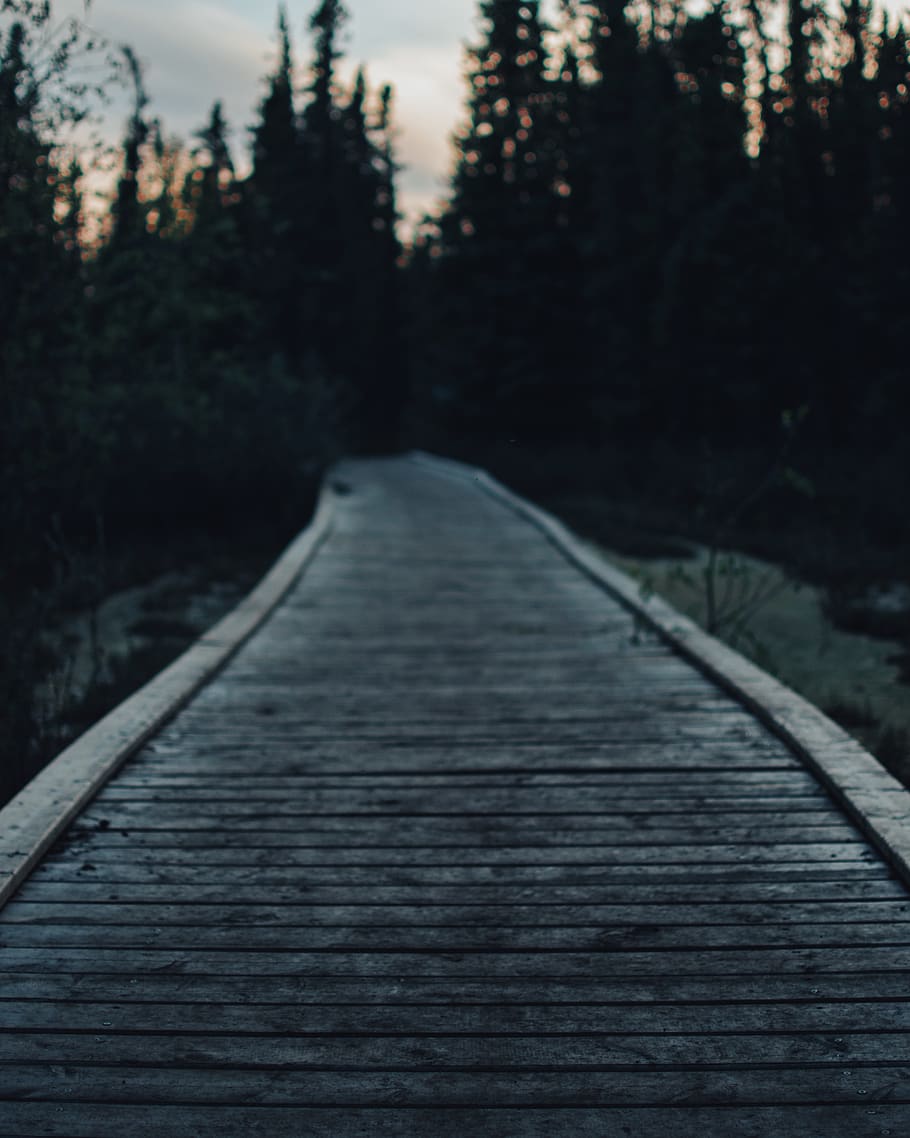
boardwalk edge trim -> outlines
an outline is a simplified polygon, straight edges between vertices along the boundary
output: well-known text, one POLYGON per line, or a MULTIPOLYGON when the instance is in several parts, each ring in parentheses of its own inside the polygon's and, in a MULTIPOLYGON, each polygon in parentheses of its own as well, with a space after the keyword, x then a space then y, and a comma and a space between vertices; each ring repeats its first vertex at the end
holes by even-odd
POLYGON ((473 484, 536 527, 571 563, 633 613, 701 671, 739 701, 806 763, 831 795, 904 880, 910 885, 910 793, 879 761, 818 708, 733 649, 715 638, 657 596, 643 597, 638 582, 612 564, 555 517, 509 490, 483 469, 415 450, 410 457, 414 462, 473 484))
POLYGON ((5 905, 62 833, 128 759, 169 721, 234 655, 283 600, 331 532, 336 498, 329 479, 325 478, 311 523, 292 541, 264 577, 242 601, 173 662, 71 744, 49 763, 0 812, 0 909, 5 905))

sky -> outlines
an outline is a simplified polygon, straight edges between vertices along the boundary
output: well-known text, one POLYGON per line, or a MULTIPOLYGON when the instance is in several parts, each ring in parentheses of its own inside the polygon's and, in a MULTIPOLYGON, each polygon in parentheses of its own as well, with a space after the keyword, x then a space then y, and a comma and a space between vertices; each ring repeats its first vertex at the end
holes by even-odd
MULTIPOLYGON (((168 133, 187 139, 204 124, 213 101, 220 98, 232 128, 235 159, 241 169, 248 154, 248 131, 264 91, 263 79, 274 67, 277 2, 251 0, 92 0, 90 24, 114 43, 130 44, 145 65, 151 115, 160 116, 168 133)), ((345 0, 351 16, 344 35, 345 71, 349 76, 360 62, 364 63, 373 88, 389 82, 396 90, 397 155, 404 167, 399 182, 401 209, 412 223, 444 196, 451 165, 451 136, 461 116, 465 97, 461 73, 464 43, 474 38, 478 0, 345 0)), ((298 64, 304 69, 312 52, 306 26, 317 0, 287 0, 298 64)), ((121 101, 108 111, 111 137, 118 137, 127 113, 121 101)), ((54 11, 60 15, 82 13, 82 0, 58 0, 54 11)))

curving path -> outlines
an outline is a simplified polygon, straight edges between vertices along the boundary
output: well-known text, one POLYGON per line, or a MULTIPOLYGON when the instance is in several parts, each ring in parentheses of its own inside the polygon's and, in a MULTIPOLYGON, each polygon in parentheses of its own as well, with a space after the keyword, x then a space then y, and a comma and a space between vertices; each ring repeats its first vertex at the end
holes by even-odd
POLYGON ((910 906, 906 890, 795 753, 582 573, 515 510, 444 465, 402 459, 348 463, 337 472, 333 530, 286 599, 225 668, 106 785, 0 915, 0 1137, 477 1135, 481 1138, 756 1136, 850 1138, 910 1132, 910 906))

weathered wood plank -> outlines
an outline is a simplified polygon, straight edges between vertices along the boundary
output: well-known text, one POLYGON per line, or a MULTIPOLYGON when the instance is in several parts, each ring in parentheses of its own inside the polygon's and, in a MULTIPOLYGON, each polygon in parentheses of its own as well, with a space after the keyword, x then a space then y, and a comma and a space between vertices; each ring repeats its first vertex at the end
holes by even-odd
POLYGON ((194 776, 218 771, 223 779, 257 777, 283 778, 289 775, 408 777, 428 769, 448 775, 563 773, 621 774, 638 768, 666 775, 736 770, 759 773, 797 771, 798 761, 784 752, 750 755, 731 747, 711 748, 698 744, 687 752, 684 746, 648 745, 584 746, 541 748, 537 740, 511 740, 507 751, 480 746, 455 750, 444 740, 423 741, 414 746, 352 739, 271 743, 262 740, 244 747, 233 741, 221 748, 215 746, 186 752, 170 761, 163 754, 142 763, 142 771, 162 769, 174 774, 194 776), (251 771, 250 754, 256 755, 255 769, 251 771))
MULTIPOLYGON (((134 1062, 145 1062, 154 1050, 161 1062, 165 1053, 149 1039, 160 1034, 169 1040, 200 1035, 229 1037, 220 1044, 227 1049, 248 1036, 315 1037, 342 1035, 367 1038, 363 1053, 374 1066, 393 1062, 394 1042, 387 1037, 434 1035, 451 1039, 464 1036, 457 1064, 484 1065, 484 1041, 494 1039, 503 1056, 520 1036, 571 1036, 576 1056, 564 1055, 565 1063, 579 1062, 582 1045, 591 1042, 590 1063, 607 1047, 627 1049, 626 1059, 611 1062, 743 1062, 745 1053, 762 1054, 762 1062, 789 1062, 768 1036, 785 1036, 778 1046, 789 1048, 800 1042, 823 1058, 856 1062, 880 1062, 908 1056, 910 1045, 910 1002, 707 1004, 511 1004, 490 1002, 467 1007, 452 990, 449 1003, 434 1007, 417 1004, 330 1005, 290 1000, 286 1006, 248 1002, 236 1004, 182 1002, 178 1009, 167 1003, 22 1002, 0 1001, 0 1063, 44 1061, 41 1056, 55 1050, 62 1060, 91 1062, 98 1033, 107 1037, 126 1034, 142 1037, 134 1062), (29 1037, 47 1041, 37 1050, 28 1051, 24 1044, 29 1037), (673 1036, 672 1046, 659 1051, 665 1036, 673 1036), (793 1041, 793 1035, 812 1037, 793 1041)), ((551 1037, 546 1047, 559 1050, 559 1040, 551 1037)), ((264 1062, 260 1055, 248 1062, 264 1062)), ((237 1052, 231 1062, 242 1062, 237 1052)))
POLYGON ((707 949, 699 947, 665 953, 626 948, 611 951, 587 950, 579 945, 565 952, 526 951, 517 949, 466 951, 409 951, 402 945, 389 952, 349 951, 242 950, 178 949, 160 944, 129 948, 109 947, 103 940, 92 947, 5 948, 2 959, 4 967, 14 971, 43 971, 92 975, 157 975, 269 977, 282 976, 301 979, 313 976, 414 979, 424 977, 535 979, 548 984, 554 979, 606 977, 612 981, 620 978, 710 976, 718 981, 717 992, 736 993, 743 978, 790 974, 820 982, 828 975, 885 973, 910 976, 910 946, 883 945, 789 947, 736 944, 707 949))
POLYGON ((902 884, 886 879, 804 882, 647 884, 639 880, 623 886, 613 882, 572 885, 541 882, 513 885, 490 883, 388 885, 377 871, 369 883, 313 885, 298 871, 295 880, 281 885, 264 879, 261 871, 248 874, 246 881, 229 879, 208 883, 175 879, 161 884, 96 881, 97 870, 76 881, 53 882, 44 875, 32 879, 17 897, 16 905, 39 903, 45 912, 48 904, 75 906, 90 904, 105 908, 114 900, 120 906, 263 906, 396 906, 422 910, 430 920, 439 906, 496 908, 498 915, 516 906, 557 907, 556 920, 568 906, 628 906, 648 910, 654 905, 685 907, 692 920, 696 909, 703 914, 735 904, 741 906, 785 907, 787 916, 793 916, 792 907, 813 901, 830 905, 832 912, 841 912, 846 902, 908 902, 902 884))
POLYGON ((766 793, 730 790, 715 794, 673 795, 670 787, 651 786, 644 794, 589 785, 581 788, 533 787, 488 788, 471 784, 464 788, 433 787, 427 790, 381 788, 373 792, 345 788, 329 791, 303 789, 290 801, 287 787, 264 790, 256 786, 223 790, 214 787, 150 789, 117 788, 100 796, 94 807, 115 810, 122 807, 142 816, 159 807, 164 811, 197 809, 201 815, 216 813, 227 818, 233 813, 267 811, 272 816, 395 814, 399 816, 492 815, 507 817, 518 815, 586 815, 627 817, 645 813, 662 815, 760 812, 783 816, 794 810, 802 814, 815 810, 831 818, 831 804, 820 790, 766 793))
POLYGON ((66 847, 67 856, 96 863, 106 859, 121 863, 128 848, 132 864, 276 866, 369 866, 376 867, 415 866, 593 866, 602 870, 608 867, 686 865, 768 866, 773 864, 830 866, 843 863, 873 865, 885 874, 881 861, 862 839, 818 841, 800 831, 797 837, 769 841, 743 840, 739 842, 688 841, 593 844, 521 844, 474 846, 369 845, 356 848, 345 846, 328 847, 292 841, 287 833, 275 835, 263 830, 240 845, 232 836, 214 831, 196 836, 188 831, 163 833, 156 838, 155 832, 75 829, 66 847))
MULTIPOLYGON (((283 755, 294 760, 314 756, 320 763, 310 774, 334 774, 333 763, 347 762, 352 773, 363 775, 446 773, 504 773, 655 772, 677 769, 712 771, 806 772, 796 757, 767 738, 751 740, 734 740, 701 735, 655 742, 644 735, 644 728, 637 736, 619 739, 610 734, 574 741, 570 746, 513 734, 505 741, 473 741, 467 754, 447 738, 412 741, 405 739, 364 740, 354 736, 283 740, 270 740, 265 732, 260 732, 253 751, 258 759, 271 758, 274 765, 283 755)), ((240 772, 254 777, 261 764, 250 765, 250 748, 219 732, 199 742, 164 734, 137 755, 129 768, 140 772, 161 770, 178 775, 189 772, 221 770, 233 761, 240 772)))
POLYGON ((652 808, 648 803, 613 808, 612 804, 575 813, 558 810, 534 809, 534 802, 525 810, 502 811, 484 809, 484 802, 465 802, 462 810, 456 808, 410 812, 390 804, 368 811, 318 811, 305 803, 181 802, 172 800, 152 803, 114 802, 96 803, 82 815, 82 825, 138 831, 193 829, 196 833, 217 827, 237 833, 267 825, 272 833, 289 832, 309 836, 356 832, 372 839, 404 832, 417 839, 468 834, 476 836, 476 829, 487 821, 504 837, 542 830, 553 838, 559 834, 608 832, 614 839, 654 832, 660 841, 663 834, 736 834, 741 831, 771 838, 781 829, 808 834, 820 829, 828 836, 855 834, 854 826, 839 818, 824 801, 808 806, 740 808, 740 804, 719 812, 652 808))
POLYGON ((710 785, 710 775, 692 774, 693 784, 677 795, 672 795, 673 777, 627 784, 621 774, 614 780, 595 780, 588 776, 539 776, 543 781, 532 781, 538 776, 513 773, 484 780, 475 775, 441 776, 425 785, 397 776, 339 776, 334 780, 319 780, 314 786, 306 773, 278 778, 233 778, 228 782, 204 775, 171 782, 151 779, 110 790, 99 796, 97 804, 128 802, 146 805, 155 802, 266 803, 293 803, 303 808, 345 806, 344 813, 369 811, 383 806, 412 807, 410 814, 431 805, 433 813, 446 812, 447 803, 464 807, 466 799, 484 811, 500 800, 506 813, 523 812, 530 806, 543 813, 552 807, 559 811, 578 813, 601 800, 633 810, 646 808, 673 809, 681 802, 692 808, 749 810, 770 803, 781 810, 831 805, 812 788, 761 781, 710 785))
POLYGON ((770 1135, 798 1134, 802 1138, 877 1138, 886 1134, 900 1135, 910 1130, 910 1105, 877 1102, 777 1107, 695 1107, 683 1102, 670 1107, 534 1108, 529 1109, 460 1107, 398 1108, 264 1107, 236 1104, 218 1106, 162 1105, 151 1111, 145 1106, 123 1104, 75 1103, 69 1101, 52 1107, 39 1101, 6 1103, 0 1113, 1 1138, 33 1138, 46 1135, 58 1138, 123 1138, 123 1134, 140 1134, 145 1138, 171 1138, 184 1132, 198 1138, 222 1138, 226 1135, 255 1135, 264 1138, 364 1138, 398 1138, 437 1135, 441 1138, 460 1138, 465 1134, 494 1138, 548 1138, 569 1133, 574 1138, 602 1138, 606 1135, 627 1134, 642 1138, 661 1138, 682 1133, 713 1138, 766 1138, 770 1135))
POLYGON ((261 900, 263 890, 305 886, 313 890, 411 887, 420 891, 463 888, 523 888, 537 886, 543 890, 599 887, 617 895, 619 890, 656 890, 693 892, 706 901, 724 888, 746 897, 739 887, 805 886, 805 897, 823 888, 827 897, 852 887, 894 889, 896 897, 906 895, 902 884, 892 880, 881 866, 870 860, 734 862, 665 864, 659 861, 638 864, 486 865, 293 865, 277 861, 236 863, 222 859, 209 864, 188 856, 181 861, 170 855, 152 858, 148 853, 128 863, 114 851, 95 850, 92 861, 60 854, 43 862, 19 896, 32 896, 32 891, 44 885, 89 884, 127 886, 118 896, 126 898, 132 885, 192 886, 200 900, 209 886, 233 897, 245 887, 253 887, 261 900))
MULTIPOLYGON (((254 984, 247 974, 223 975, 163 970, 134 974, 128 970, 134 958, 125 958, 124 971, 96 973, 72 971, 0 972, 4 1009, 17 1000, 52 1001, 61 1016, 67 1015, 65 1003, 165 1004, 172 1009, 172 1025, 180 1026, 182 1008, 188 1004, 276 1006, 295 1009, 312 1005, 331 1008, 386 1005, 400 1009, 414 1005, 453 1013, 460 1008, 490 1008, 520 1006, 543 1009, 568 1005, 577 1009, 608 1009, 644 1005, 654 1015, 690 1004, 733 1011, 752 1005, 818 1006, 828 1003, 849 1020, 852 1030, 869 1024, 852 1011, 856 1006, 872 1000, 906 1008, 910 1002, 910 973, 899 968, 874 972, 881 949, 871 955, 868 972, 819 973, 812 971, 737 973, 734 984, 723 971, 716 974, 631 976, 610 974, 562 975, 552 963, 549 974, 518 978, 512 975, 482 976, 456 972, 445 976, 414 975, 415 968, 427 962, 410 962, 406 976, 389 975, 257 974, 254 984)), ((500 1019, 487 1016, 487 1030, 496 1031, 500 1019)), ((755 968, 755 957, 746 957, 745 968, 755 968)), ((838 957, 845 966, 852 958, 838 957)))
MULTIPOLYGON (((457 1076, 473 1072, 481 1083, 493 1072, 546 1071, 549 1077, 564 1071, 578 1089, 582 1083, 571 1074, 588 1068, 598 1081, 606 1072, 666 1070, 670 1084, 682 1082, 676 1069, 743 1066, 764 1069, 775 1065, 802 1068, 816 1094, 846 1066, 856 1066, 858 1074, 875 1064, 894 1074, 895 1085, 910 1099, 910 1036, 905 1030, 853 1034, 838 1025, 821 1031, 777 1030, 771 1025, 750 1036, 733 1030, 714 1035, 655 1030, 638 1034, 560 1031, 548 1032, 546 1024, 529 1017, 527 1033, 451 1034, 430 1029, 427 1034, 412 1033, 409 1023, 388 1015, 376 1035, 248 1033, 237 1029, 221 1034, 165 1029, 156 1033, 114 1032, 102 1026, 87 1032, 0 1033, 0 1064, 62 1066, 70 1073, 79 1065, 109 1064, 111 1068, 170 1068, 190 1086, 186 1073, 196 1067, 247 1076, 254 1072, 295 1071, 317 1079, 320 1071, 356 1072, 357 1083, 373 1072, 450 1071, 457 1076)), ((601 1015, 601 1023, 609 1018, 621 1025, 623 1017, 601 1015)), ((82 1070, 84 1083, 94 1083, 89 1070, 82 1070)), ((658 1013, 651 1018, 656 1027, 662 1018, 658 1013)), ((776 1101, 766 1088, 764 1100, 776 1101)))
POLYGON ((707 845, 775 846, 864 844, 850 823, 830 818, 823 824, 772 824, 749 818, 723 826, 697 819, 676 827, 660 826, 616 827, 587 818, 573 826, 560 819, 517 820, 507 827, 496 825, 496 819, 478 818, 472 827, 457 821, 447 827, 445 819, 418 821, 396 826, 394 820, 358 819, 357 825, 329 819, 313 819, 296 825, 289 819, 278 825, 266 815, 260 819, 231 820, 229 828, 216 820, 187 819, 146 826, 127 819, 113 822, 105 811, 95 811, 83 820, 92 829, 75 828, 73 838, 89 840, 100 832, 103 836, 98 845, 179 848, 217 848, 238 845, 237 833, 249 834, 256 847, 309 848, 337 849, 344 857, 360 849, 465 850, 464 857, 472 858, 498 850, 535 847, 539 850, 555 848, 627 849, 639 846, 686 846, 707 845))
POLYGON ((910 903, 905 890, 793 754, 489 494, 400 461, 348 466, 333 533, 269 624, 131 762, 82 817, 0 919, 0 1136, 142 1134, 503 1134, 667 1134, 863 1136, 906 1121, 910 1105, 910 903))
POLYGON ((201 1056, 177 1066, 85 1065, 9 1064, 3 1070, 6 1092, 11 1098, 42 1101, 83 1100, 121 1104, 229 1104, 353 1106, 472 1106, 669 1106, 683 1101, 689 1106, 855 1104, 860 1096, 871 1105, 882 1099, 889 1103, 910 1104, 910 1063, 898 1061, 877 1065, 848 1067, 836 1060, 828 1066, 729 1066, 689 1070, 609 1070, 597 1064, 541 1070, 532 1062, 532 1069, 469 1070, 449 1067, 426 1071, 410 1060, 403 1069, 369 1070, 350 1069, 318 1070, 303 1064, 299 1070, 273 1067, 256 1070, 211 1065, 201 1056))
MULTIPOLYGON (((493 761, 474 771, 437 772, 429 765, 411 772, 292 773, 277 775, 249 768, 244 779, 237 780, 243 786, 260 786, 283 791, 317 790, 375 792, 383 788, 400 788, 426 791, 430 789, 515 789, 524 790, 575 789, 591 786, 633 794, 646 794, 670 782, 679 787, 675 775, 660 767, 650 767, 638 756, 638 762, 623 769, 579 770, 569 767, 548 771, 512 769, 501 772, 493 761)), ((718 794, 759 793, 793 790, 814 793, 819 789, 817 781, 805 771, 795 770, 728 769, 703 771, 687 768, 684 792, 689 793, 713 792, 718 794)), ((101 798, 116 790, 152 787, 205 787, 230 793, 234 780, 227 781, 218 763, 214 762, 209 769, 188 775, 172 774, 166 769, 150 769, 142 765, 140 754, 102 794, 101 798)))
POLYGON ((673 903, 637 901, 623 904, 539 902, 520 904, 471 904, 468 899, 456 904, 440 904, 432 900, 386 904, 365 901, 346 905, 296 899, 280 903, 272 901, 251 904, 193 901, 181 904, 155 902, 130 903, 119 897, 109 897, 81 903, 75 900, 57 902, 17 899, 4 912, 4 926, 31 926, 111 924, 126 926, 188 926, 203 929, 213 926, 268 924, 270 928, 365 927, 414 929, 486 929, 495 924, 517 929, 580 928, 587 926, 698 927, 704 929, 717 925, 832 924, 846 930, 855 925, 887 924, 895 939, 910 937, 910 899, 791 901, 785 906, 762 901, 701 903, 689 900, 673 903))
POLYGON ((140 950, 154 945, 166 952, 231 950, 303 952, 464 954, 499 950, 512 953, 630 952, 666 954, 701 949, 803 948, 881 946, 910 947, 910 925, 895 925, 889 920, 861 923, 791 923, 782 920, 763 924, 659 925, 629 921, 612 927, 594 923, 565 926, 484 925, 416 926, 410 924, 307 926, 273 924, 250 928, 240 919, 230 925, 120 925, 114 913, 112 923, 54 924, 3 924, 1 948, 72 948, 104 945, 140 950))

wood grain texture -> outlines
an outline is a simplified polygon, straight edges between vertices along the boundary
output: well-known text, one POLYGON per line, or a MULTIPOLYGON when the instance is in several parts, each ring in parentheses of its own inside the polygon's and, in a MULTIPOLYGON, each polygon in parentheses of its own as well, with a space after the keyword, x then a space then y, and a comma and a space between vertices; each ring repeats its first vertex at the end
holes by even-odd
POLYGON ((45 1135, 60 1138, 121 1138, 128 1134, 151 1138, 220 1138, 224 1135, 253 1135, 261 1138, 408 1138, 481 1136, 485 1138, 547 1138, 571 1134, 571 1138, 603 1138, 614 1135, 633 1135, 637 1138, 662 1138, 695 1135, 706 1138, 766 1138, 793 1134, 803 1138, 878 1138, 882 1135, 901 1135, 910 1130, 910 1104, 860 1101, 856 1103, 817 1106, 789 1105, 785 1107, 696 1107, 683 1101, 671 1107, 534 1108, 530 1109, 437 1106, 430 1109, 394 1106, 382 1108, 278 1107, 247 1105, 164 1105, 151 1110, 146 1106, 67 1102, 48 1111, 48 1104, 37 1100, 9 1104, 3 1138, 33 1138, 45 1135))
POLYGON ((235 608, 168 667, 69 746, 0 811, 0 909, 5 904, 68 825, 137 749, 157 732, 210 679, 267 618, 314 555, 330 531, 334 498, 328 486, 322 495, 311 525, 292 543, 257 587, 235 608))
POLYGON ((910 883, 910 792, 852 737, 809 702, 676 611, 658 597, 644 598, 633 580, 599 556, 551 515, 517 496, 482 471, 427 455, 416 455, 417 461, 445 468, 456 478, 468 479, 535 525, 570 561, 611 594, 708 676, 735 697, 783 740, 806 762, 834 797, 906 881, 910 883))
POLYGON ((422 1135, 536 1138, 552 1135, 862 1137, 910 1129, 910 898, 905 887, 801 757, 612 597, 509 498, 463 468, 401 458, 347 463, 333 476, 351 491, 336 498, 332 525, 295 584, 237 653, 93 795, 0 915, 0 1138, 32 1136, 422 1135))

